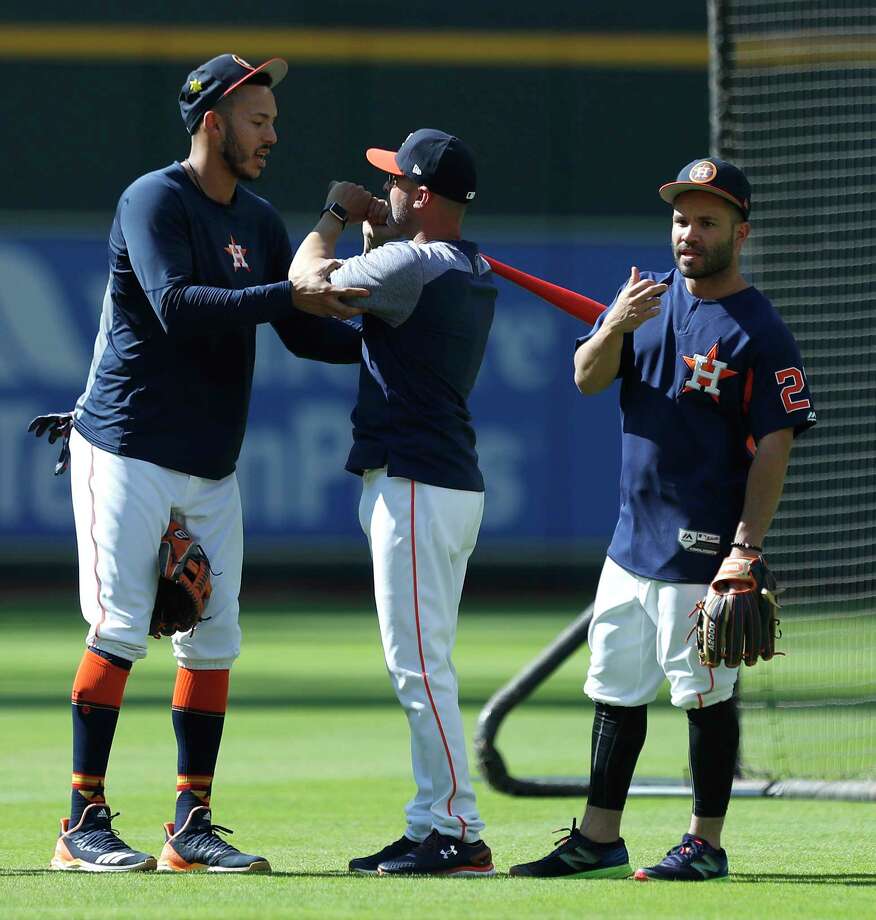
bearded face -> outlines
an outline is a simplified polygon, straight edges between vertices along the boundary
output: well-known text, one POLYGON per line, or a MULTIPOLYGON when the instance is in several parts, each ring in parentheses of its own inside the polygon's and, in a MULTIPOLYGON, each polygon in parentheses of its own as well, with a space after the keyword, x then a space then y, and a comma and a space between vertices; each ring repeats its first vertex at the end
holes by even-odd
POLYGON ((674 253, 676 265, 683 276, 689 278, 703 278, 722 272, 732 265, 734 258, 734 233, 731 227, 726 238, 709 243, 701 242, 692 244, 682 241, 676 245, 674 253))
POLYGON ((221 115, 224 129, 219 153, 232 174, 236 179, 251 180, 258 178, 264 169, 271 149, 278 140, 274 126, 277 110, 273 94, 267 86, 244 86, 232 93, 226 105, 216 108, 221 115))
POLYGON ((742 215, 734 205, 713 194, 699 191, 690 191, 677 196, 674 205, 672 229, 672 246, 674 259, 679 271, 685 278, 696 279, 705 278, 729 271, 736 271, 736 264, 741 244, 747 233, 740 233, 742 215))

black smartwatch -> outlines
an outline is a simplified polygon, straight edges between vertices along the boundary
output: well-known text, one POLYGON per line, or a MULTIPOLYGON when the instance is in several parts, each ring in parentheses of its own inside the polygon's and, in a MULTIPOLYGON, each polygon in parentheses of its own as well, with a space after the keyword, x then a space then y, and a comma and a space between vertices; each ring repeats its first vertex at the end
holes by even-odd
POLYGON ((348 213, 346 209, 337 202, 333 201, 320 212, 320 218, 327 213, 331 214, 340 221, 343 227, 346 226, 348 218, 348 213))

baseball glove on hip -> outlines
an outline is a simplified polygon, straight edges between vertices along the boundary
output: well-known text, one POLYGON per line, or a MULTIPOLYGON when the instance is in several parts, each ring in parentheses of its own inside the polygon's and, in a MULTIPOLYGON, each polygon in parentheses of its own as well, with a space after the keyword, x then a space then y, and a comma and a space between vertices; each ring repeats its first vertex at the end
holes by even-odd
POLYGON ((209 561, 201 546, 193 542, 190 535, 180 523, 171 518, 167 529, 161 540, 158 553, 159 577, 157 592, 149 630, 150 635, 156 638, 173 635, 178 632, 192 632, 202 620, 205 607, 211 593, 211 571, 209 561))
POLYGON ((704 600, 699 602, 695 610, 698 616, 696 627, 697 643, 701 664, 714 668, 723 663, 732 668, 738 667, 742 661, 750 667, 760 659, 769 660, 776 654, 775 643, 781 636, 777 614, 779 606, 776 600, 776 583, 761 555, 751 557, 726 557, 712 582, 704 600))

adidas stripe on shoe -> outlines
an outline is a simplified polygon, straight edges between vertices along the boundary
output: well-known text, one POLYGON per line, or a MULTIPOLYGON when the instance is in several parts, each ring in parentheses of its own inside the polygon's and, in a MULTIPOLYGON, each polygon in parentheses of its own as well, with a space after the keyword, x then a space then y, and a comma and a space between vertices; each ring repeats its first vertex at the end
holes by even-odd
POLYGON ((65 871, 114 872, 149 871, 156 869, 156 858, 129 847, 112 828, 111 823, 114 817, 105 803, 96 802, 86 807, 77 825, 71 829, 67 818, 61 819, 61 829, 50 865, 53 869, 65 871))

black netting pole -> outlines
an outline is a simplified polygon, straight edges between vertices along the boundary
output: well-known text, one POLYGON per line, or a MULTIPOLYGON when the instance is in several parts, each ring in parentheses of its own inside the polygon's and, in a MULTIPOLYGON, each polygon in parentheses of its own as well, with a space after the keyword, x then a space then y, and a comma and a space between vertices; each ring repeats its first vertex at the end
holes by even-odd
POLYGON ((712 156, 724 157, 727 149, 726 136, 729 129, 729 111, 726 74, 727 76, 729 50, 732 44, 728 31, 725 27, 725 14, 727 0, 707 0, 709 49, 709 101, 710 123, 710 152, 712 156))

